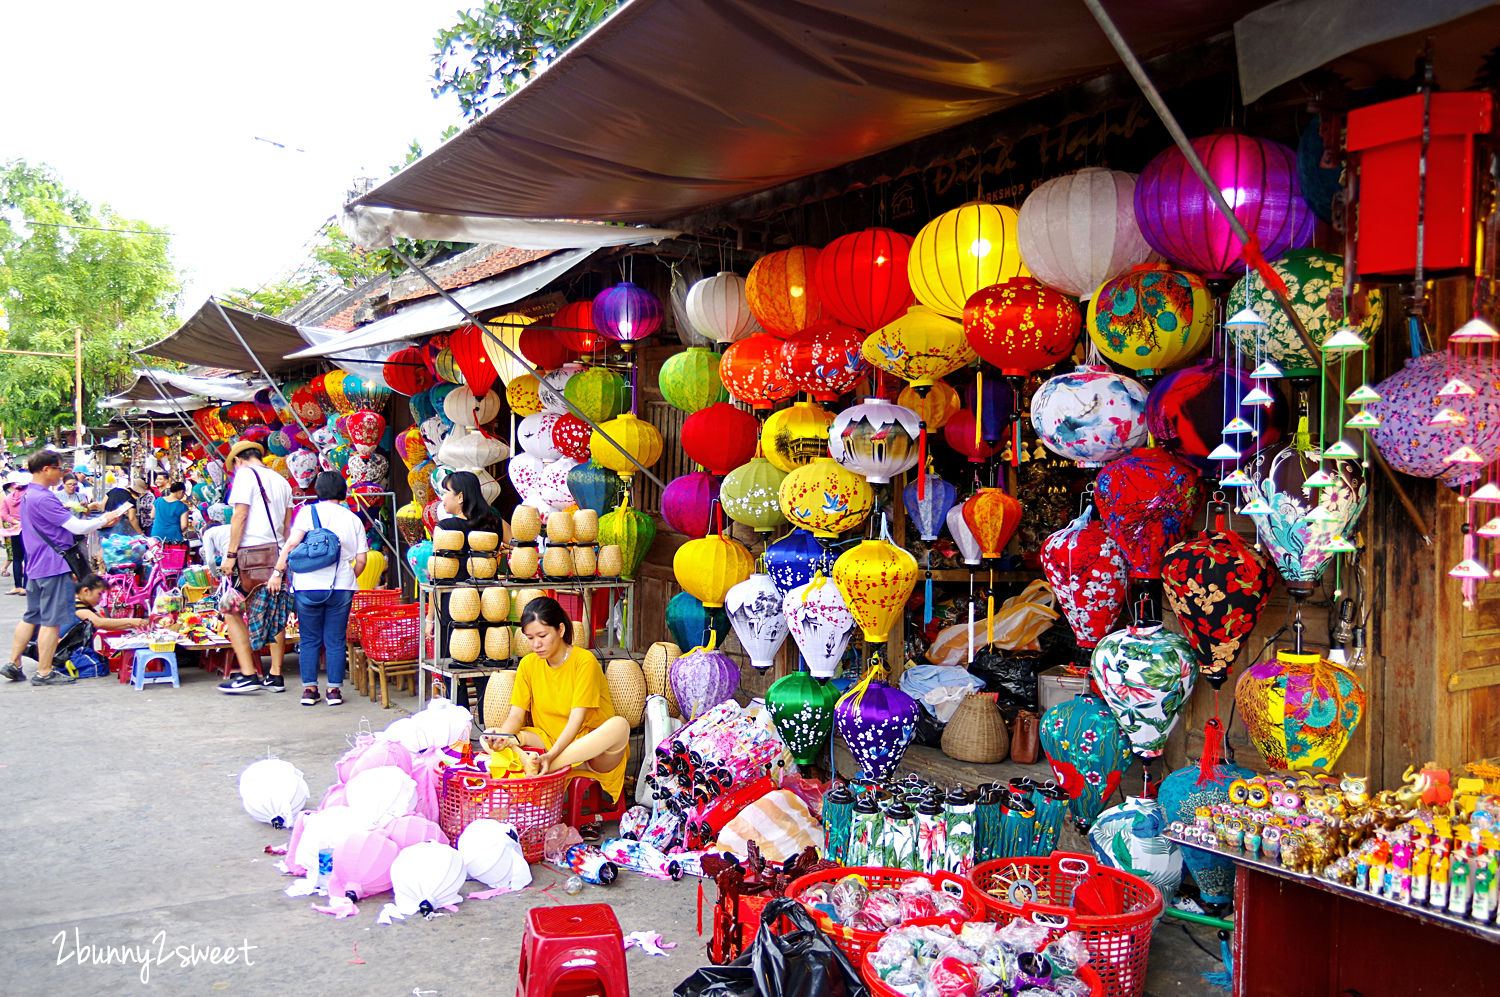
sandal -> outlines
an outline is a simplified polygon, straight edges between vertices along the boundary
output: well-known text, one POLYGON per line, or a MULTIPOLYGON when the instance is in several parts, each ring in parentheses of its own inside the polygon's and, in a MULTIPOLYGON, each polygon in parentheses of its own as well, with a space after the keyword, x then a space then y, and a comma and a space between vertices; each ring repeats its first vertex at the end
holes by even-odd
POLYGON ((578 829, 580 837, 584 842, 590 843, 599 841, 603 835, 602 822, 598 821, 593 821, 578 829))

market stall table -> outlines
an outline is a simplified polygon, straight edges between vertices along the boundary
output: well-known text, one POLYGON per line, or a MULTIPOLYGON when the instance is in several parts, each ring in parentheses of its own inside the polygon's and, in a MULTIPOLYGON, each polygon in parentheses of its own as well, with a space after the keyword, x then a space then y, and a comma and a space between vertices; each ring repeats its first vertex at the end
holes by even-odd
MULTIPOLYGON (((135 651, 146 649, 148 643, 144 635, 132 634, 109 635, 99 634, 112 670, 117 671, 122 685, 130 682, 134 663, 135 651)), ((235 666, 231 643, 225 638, 208 642, 177 642, 176 651, 198 651, 201 655, 201 666, 226 677, 235 666)))

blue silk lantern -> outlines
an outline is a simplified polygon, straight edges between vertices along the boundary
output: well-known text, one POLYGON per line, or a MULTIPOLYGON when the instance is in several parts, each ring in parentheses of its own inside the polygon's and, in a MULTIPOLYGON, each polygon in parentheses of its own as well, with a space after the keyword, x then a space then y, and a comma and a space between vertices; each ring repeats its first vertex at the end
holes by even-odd
POLYGON ((818 569, 830 577, 835 559, 807 529, 797 528, 781 539, 767 546, 764 556, 766 569, 778 589, 783 595, 795 588, 810 582, 818 569))
POLYGON ((902 691, 876 678, 879 669, 871 669, 836 705, 835 729, 859 764, 861 777, 878 781, 887 778, 899 765, 915 734, 920 708, 916 700, 902 691))
POLYGON ((1047 710, 1040 722, 1039 739, 1058 783, 1068 795, 1068 809, 1080 833, 1085 833, 1104 808, 1105 801, 1113 794, 1131 760, 1130 742, 1121 732, 1113 715, 1099 696, 1080 694, 1047 710))
POLYGON ((593 299, 592 316, 595 327, 601 333, 622 344, 622 348, 629 350, 634 342, 647 338, 659 329, 663 320, 663 309, 657 298, 645 289, 627 281, 606 289, 593 299))
POLYGON ((1005 439, 1015 413, 1015 394, 1011 385, 996 369, 983 369, 961 392, 965 408, 979 413, 981 439, 986 442, 996 442, 1005 439))
POLYGON ((602 516, 619 504, 623 488, 621 478, 617 473, 590 460, 571 468, 567 475, 567 484, 569 491, 580 508, 590 509, 602 516))
POLYGON ((438 410, 434 404, 428 390, 424 390, 411 395, 408 399, 408 407, 412 418, 413 424, 419 426, 428 419, 436 415, 438 410))
POLYGON ((428 571, 428 563, 433 553, 433 542, 429 540, 424 540, 410 546, 406 552, 406 558, 408 565, 419 582, 426 583, 430 582, 430 577, 428 571))
MULTIPOLYGON (((1159 786, 1158 798, 1169 822, 1179 821, 1190 826, 1195 822, 1197 809, 1211 807, 1228 801, 1228 787, 1237 779, 1249 779, 1254 775, 1251 770, 1226 762, 1214 767, 1208 778, 1204 779, 1197 763, 1170 773, 1159 786)), ((1235 866, 1228 857, 1194 848, 1182 848, 1183 861, 1198 886, 1202 900, 1209 904, 1227 905, 1232 899, 1235 877, 1235 866)))
POLYGON ((955 505, 958 489, 936 475, 929 472, 925 478, 924 494, 919 498, 916 480, 908 484, 903 491, 905 509, 919 532, 921 539, 930 542, 938 538, 949 510, 955 505))
POLYGON ((668 601, 665 611, 666 623, 675 643, 681 648, 691 648, 709 645, 709 628, 713 631, 712 645, 716 647, 722 645, 731 630, 731 626, 727 612, 723 607, 717 607, 710 612, 699 599, 686 592, 679 592, 668 601))

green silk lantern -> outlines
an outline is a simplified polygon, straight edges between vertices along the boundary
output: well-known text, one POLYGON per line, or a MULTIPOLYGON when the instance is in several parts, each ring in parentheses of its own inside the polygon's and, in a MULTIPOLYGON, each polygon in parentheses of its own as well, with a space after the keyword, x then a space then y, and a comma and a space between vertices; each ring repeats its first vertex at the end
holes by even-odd
POLYGON ((787 473, 775 467, 766 457, 757 457, 731 471, 725 478, 720 489, 719 500, 725 514, 736 522, 749 527, 758 533, 771 533, 788 522, 779 505, 779 488, 787 473))
POLYGON ((599 518, 599 542, 601 546, 614 545, 619 547, 623 564, 621 575, 622 579, 631 580, 634 576, 655 538, 656 529, 650 516, 630 507, 627 498, 620 506, 599 518))
POLYGON ((721 381, 719 372, 720 356, 705 347, 692 347, 670 357, 661 367, 658 376, 658 385, 664 399, 679 410, 691 414, 716 403, 729 401, 729 396, 721 381))
POLYGON ((620 374, 603 367, 593 367, 570 377, 563 389, 564 397, 595 423, 605 423, 626 411, 630 402, 630 386, 620 374))
MULTIPOLYGON (((1367 344, 1379 329, 1384 317, 1384 299, 1381 290, 1363 290, 1350 298, 1348 315, 1342 315, 1344 272, 1342 256, 1316 249, 1290 250, 1271 265, 1286 284, 1290 301, 1317 347, 1343 326, 1355 327, 1367 344)), ((1244 303, 1264 319, 1266 328, 1228 325, 1237 348, 1248 358, 1275 363, 1287 377, 1311 377, 1317 374, 1320 360, 1310 357, 1275 296, 1258 275, 1241 279, 1233 288, 1228 299, 1235 308, 1244 303)))
POLYGON ((798 765, 807 765, 814 762, 827 743, 832 731, 835 715, 834 709, 839 695, 837 688, 830 682, 817 680, 805 672, 797 672, 783 677, 771 685, 766 694, 766 701, 773 723, 798 765))

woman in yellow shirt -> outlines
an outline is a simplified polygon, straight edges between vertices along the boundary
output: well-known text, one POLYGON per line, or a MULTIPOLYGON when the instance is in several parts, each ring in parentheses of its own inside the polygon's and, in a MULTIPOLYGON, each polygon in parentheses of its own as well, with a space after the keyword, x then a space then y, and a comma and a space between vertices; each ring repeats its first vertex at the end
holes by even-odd
MULTIPOLYGON (((572 767, 597 779, 611 799, 618 800, 623 789, 630 731, 628 722, 615 714, 604 673, 596 657, 589 650, 571 646, 571 619, 556 600, 542 596, 527 603, 520 618, 521 630, 533 651, 519 662, 508 713, 495 735, 486 738, 494 743, 508 736, 524 747, 544 749, 536 763, 536 775, 572 767), (525 727, 528 711, 532 724, 525 727)), ((529 768, 534 755, 523 752, 529 768)))

